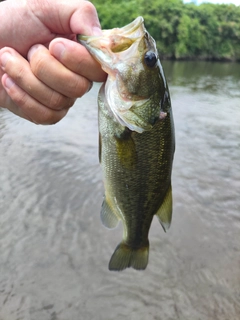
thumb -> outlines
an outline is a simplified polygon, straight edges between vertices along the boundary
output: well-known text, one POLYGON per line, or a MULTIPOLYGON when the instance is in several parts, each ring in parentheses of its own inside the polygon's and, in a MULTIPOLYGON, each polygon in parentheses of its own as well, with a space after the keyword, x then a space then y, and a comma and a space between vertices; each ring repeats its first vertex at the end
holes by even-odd
POLYGON ((39 20, 53 33, 65 35, 72 34, 97 35, 101 34, 101 29, 100 24, 95 6, 91 2, 83 0, 62 0, 57 2, 53 1, 41 1, 29 0, 34 6, 32 10, 37 13, 39 20))
POLYGON ((102 35, 101 28, 96 9, 92 3, 88 1, 83 1, 82 8, 78 8, 73 14, 70 20, 70 27, 72 31, 74 34, 93 35, 102 35))

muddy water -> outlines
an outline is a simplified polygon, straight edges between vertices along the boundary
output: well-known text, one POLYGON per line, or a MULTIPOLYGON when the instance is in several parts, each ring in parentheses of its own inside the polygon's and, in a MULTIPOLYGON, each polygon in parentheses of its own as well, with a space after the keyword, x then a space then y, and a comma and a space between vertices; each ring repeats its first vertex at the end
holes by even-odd
POLYGON ((99 86, 95 86, 90 93, 78 101, 65 119, 55 126, 37 126, 20 119, 4 110, 0 110, 0 320, 147 320, 240 320, 240 118, 240 64, 184 63, 163 63, 169 82, 174 112, 177 144, 173 172, 174 215, 171 229, 166 235, 155 218, 150 233, 150 262, 145 272, 138 272, 131 269, 118 273, 108 271, 107 265, 113 251, 121 239, 122 227, 109 231, 101 225, 99 215, 103 192, 101 171, 98 162, 98 139, 96 97, 99 86))

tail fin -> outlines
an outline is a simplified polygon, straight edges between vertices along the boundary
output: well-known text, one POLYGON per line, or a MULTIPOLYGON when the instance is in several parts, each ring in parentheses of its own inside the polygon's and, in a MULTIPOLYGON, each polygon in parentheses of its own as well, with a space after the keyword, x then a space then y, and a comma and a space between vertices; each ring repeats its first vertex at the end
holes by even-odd
POLYGON ((149 245, 147 242, 147 245, 139 248, 133 248, 122 242, 116 248, 110 260, 109 265, 109 270, 114 271, 120 271, 125 269, 129 267, 131 267, 137 270, 142 270, 146 269, 148 262, 149 249, 149 245))

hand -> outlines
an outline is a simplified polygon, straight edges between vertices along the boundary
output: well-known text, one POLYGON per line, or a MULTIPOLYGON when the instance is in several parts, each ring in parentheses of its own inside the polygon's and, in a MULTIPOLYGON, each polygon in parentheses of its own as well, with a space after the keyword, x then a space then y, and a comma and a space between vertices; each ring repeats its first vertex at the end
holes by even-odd
MULTIPOLYGON (((100 34, 100 30, 96 11, 93 5, 89 2, 81 0, 41 1, 28 0, 26 6, 24 6, 25 14, 31 16, 33 12, 37 16, 27 18, 27 22, 19 21, 21 27, 16 28, 15 34, 8 33, 4 43, 9 46, 0 50, 0 60, 2 67, 0 74, 2 81, 0 88, 0 105, 7 108, 16 114, 35 123, 48 124, 56 123, 65 115, 77 97, 80 97, 90 89, 92 81, 105 81, 105 75, 98 64, 89 54, 86 49, 75 41, 75 34, 100 34), (67 38, 57 38, 58 34, 64 34, 67 38), (43 45, 30 45, 41 42, 43 45)), ((8 1, 0 4, 1 8, 3 4, 11 3, 17 6, 22 1, 8 1)), ((11 16, 11 20, 16 24, 16 20, 11 16)), ((0 39, 4 39, 4 33, 0 39)), ((22 10, 21 4, 19 10, 22 10)))

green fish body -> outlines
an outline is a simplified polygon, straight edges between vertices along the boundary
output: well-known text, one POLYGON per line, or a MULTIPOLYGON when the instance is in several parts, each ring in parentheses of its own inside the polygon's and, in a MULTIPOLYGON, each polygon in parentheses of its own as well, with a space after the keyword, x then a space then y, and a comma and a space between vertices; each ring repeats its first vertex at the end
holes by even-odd
POLYGON ((132 267, 138 270, 145 269, 148 263, 149 247, 148 235, 153 216, 156 215, 165 231, 170 227, 172 213, 172 200, 171 177, 172 165, 175 146, 173 119, 169 91, 159 58, 154 40, 145 29, 142 16, 138 18, 125 27, 108 30, 103 30, 103 35, 98 37, 91 37, 79 36, 80 41, 100 63, 102 67, 108 74, 108 78, 105 84, 101 87, 98 98, 99 110, 99 155, 104 177, 105 195, 101 212, 101 220, 106 227, 113 228, 117 226, 119 219, 123 224, 123 240, 116 248, 109 263, 109 270, 122 270, 128 267, 132 267))

